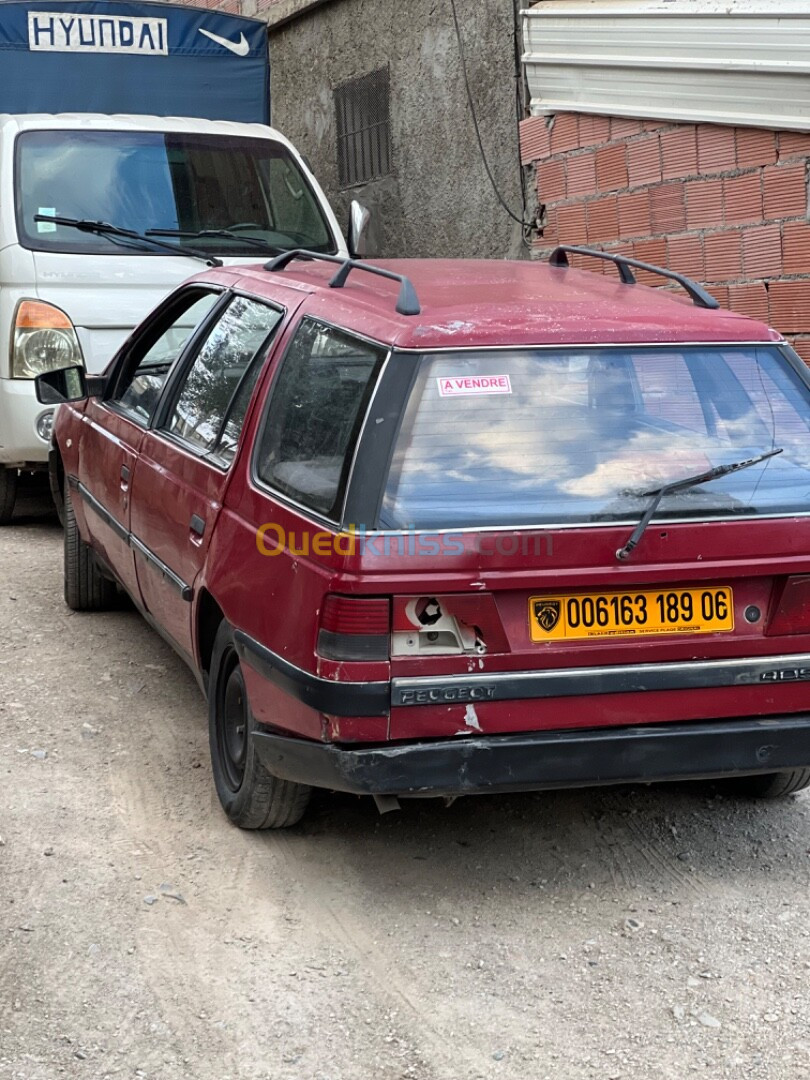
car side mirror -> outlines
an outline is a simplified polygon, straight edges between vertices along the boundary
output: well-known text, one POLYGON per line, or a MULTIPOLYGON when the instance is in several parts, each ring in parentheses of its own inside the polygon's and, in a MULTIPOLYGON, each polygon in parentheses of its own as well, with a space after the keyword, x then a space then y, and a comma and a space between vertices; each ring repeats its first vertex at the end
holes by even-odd
POLYGON ((352 257, 364 257, 367 253, 368 230, 371 219, 371 211, 356 200, 352 200, 350 207, 349 228, 347 237, 349 252, 352 257))
POLYGON ((84 400, 88 397, 87 381, 84 368, 77 366, 73 366, 52 371, 35 376, 35 389, 37 400, 43 405, 57 405, 69 402, 84 400))

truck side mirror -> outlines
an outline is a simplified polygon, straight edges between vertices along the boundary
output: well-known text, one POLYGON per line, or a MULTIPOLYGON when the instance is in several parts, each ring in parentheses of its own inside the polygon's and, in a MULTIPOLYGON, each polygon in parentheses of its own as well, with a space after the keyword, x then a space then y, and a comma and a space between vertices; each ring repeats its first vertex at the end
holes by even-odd
POLYGON ((348 235, 347 239, 349 252, 352 257, 364 257, 367 253, 367 236, 369 224, 371 220, 371 211, 356 200, 352 200, 350 207, 350 215, 348 235))
POLYGON ((39 374, 35 379, 35 390, 38 401, 45 405, 57 405, 68 402, 83 400, 88 397, 87 381, 84 369, 78 365, 39 374))

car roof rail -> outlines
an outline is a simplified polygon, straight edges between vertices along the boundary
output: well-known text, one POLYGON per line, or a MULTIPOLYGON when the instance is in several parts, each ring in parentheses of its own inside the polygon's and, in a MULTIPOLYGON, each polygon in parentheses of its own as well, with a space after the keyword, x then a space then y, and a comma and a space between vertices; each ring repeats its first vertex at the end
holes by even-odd
POLYGON ((301 249, 295 249, 283 253, 264 264, 264 269, 277 272, 283 270, 295 259, 308 259, 340 264, 340 268, 329 282, 330 288, 343 288, 351 270, 360 270, 399 282, 400 288, 395 310, 400 314, 408 316, 421 314, 421 306, 415 289, 411 281, 407 277, 374 265, 342 256, 332 255, 301 249))
POLYGON ((620 254, 603 251, 586 247, 559 245, 551 253, 548 261, 551 266, 562 267, 569 266, 568 253, 592 257, 611 262, 617 266, 622 283, 632 285, 637 283, 631 268, 644 270, 674 281, 685 290, 697 306, 713 310, 719 308, 719 303, 712 295, 695 281, 679 273, 620 254))

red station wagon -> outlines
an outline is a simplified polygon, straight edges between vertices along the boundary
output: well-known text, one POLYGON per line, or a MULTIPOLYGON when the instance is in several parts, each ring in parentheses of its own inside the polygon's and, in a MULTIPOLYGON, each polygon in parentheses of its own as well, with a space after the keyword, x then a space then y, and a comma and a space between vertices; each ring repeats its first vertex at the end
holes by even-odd
POLYGON ((549 263, 422 261, 362 263, 304 252, 285 253, 265 265, 208 271, 180 287, 136 330, 100 379, 73 368, 39 377, 40 401, 59 403, 51 465, 52 483, 63 499, 66 601, 75 610, 103 609, 122 589, 192 666, 208 698, 213 774, 229 819, 245 828, 285 827, 301 818, 312 787, 373 795, 382 810, 396 799, 724 776, 752 795, 785 796, 810 784, 810 377, 782 337, 760 323, 721 310, 701 287, 677 274, 589 249, 559 248, 549 263), (665 293, 635 283, 638 267, 661 274, 684 291, 665 293), (569 267, 569 257, 595 266, 603 275, 569 267))

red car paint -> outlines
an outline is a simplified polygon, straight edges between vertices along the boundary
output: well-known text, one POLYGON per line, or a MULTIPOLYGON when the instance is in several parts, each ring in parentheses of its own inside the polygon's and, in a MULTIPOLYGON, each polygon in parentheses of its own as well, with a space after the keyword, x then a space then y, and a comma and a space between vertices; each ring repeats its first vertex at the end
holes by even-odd
MULTIPOLYGON (((143 610, 206 681, 210 656, 210 612, 215 605, 233 627, 300 671, 333 684, 391 684, 391 680, 456 678, 455 690, 438 692, 434 703, 393 703, 380 715, 333 714, 311 705, 256 666, 245 663, 246 688, 256 721, 285 736, 343 747, 501 736, 510 733, 612 728, 735 718, 800 717, 810 704, 803 656, 810 653, 810 604, 803 599, 810 576, 810 521, 805 513, 652 521, 631 560, 616 559, 640 513, 614 524, 460 529, 449 552, 417 554, 404 543, 386 555, 351 548, 350 522, 331 523, 256 481, 251 461, 280 364, 305 317, 379 344, 396 364, 399 352, 544 347, 762 343, 789 352, 778 333, 741 315, 695 307, 686 297, 622 283, 610 276, 525 262, 383 261, 374 265, 411 279, 422 307, 419 315, 395 312, 396 286, 356 270, 342 288, 328 288, 334 268, 300 260, 276 272, 261 268, 217 269, 192 280, 279 305, 285 311, 254 387, 234 460, 223 470, 159 430, 136 423, 98 397, 59 409, 54 436, 63 472, 116 518, 117 531, 85 500, 74 500, 80 532, 143 610), (531 642, 528 615, 529 597, 710 586, 734 590, 734 631, 531 642), (479 652, 329 657, 319 645, 323 606, 327 596, 389 598, 391 632, 409 633, 409 602, 428 597, 482 643, 479 652), (638 674, 626 689, 534 697, 493 700, 485 678, 513 673, 580 672, 769 659, 774 671, 758 669, 749 682, 657 688, 638 674), (142 558, 132 536, 162 562, 186 592, 142 558), (205 524, 201 535, 189 527, 194 516, 205 524), (266 524, 274 526, 264 541, 256 534, 266 524)), ((129 343, 111 366, 125 364, 129 343)), ((701 465, 674 470, 679 475, 700 471, 701 465)))

